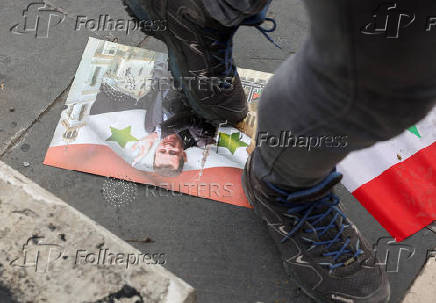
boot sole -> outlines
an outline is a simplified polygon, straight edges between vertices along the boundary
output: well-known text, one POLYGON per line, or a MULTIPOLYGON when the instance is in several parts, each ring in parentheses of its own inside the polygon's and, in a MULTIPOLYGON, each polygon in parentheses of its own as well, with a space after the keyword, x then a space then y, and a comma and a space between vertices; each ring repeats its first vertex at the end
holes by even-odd
MULTIPOLYGON (((254 191, 250 187, 248 182, 247 169, 249 162, 247 162, 246 166, 243 172, 241 179, 242 187, 250 205, 253 207, 255 214, 265 222, 267 222, 263 215, 260 213, 259 208, 255 207, 255 198, 250 194, 254 191)), ((318 303, 326 302, 324 298, 313 293, 308 291, 299 280, 297 276, 285 265, 285 261, 283 261, 283 266, 288 276, 307 296, 312 299, 318 303)), ((372 299, 368 299, 366 302, 383 303, 389 302, 390 296, 390 286, 388 283, 388 295, 387 299, 377 299, 378 295, 377 293, 374 293, 372 299)), ((355 303, 364 302, 360 299, 355 299, 355 303)), ((339 302, 337 301, 330 301, 333 302, 339 302)))

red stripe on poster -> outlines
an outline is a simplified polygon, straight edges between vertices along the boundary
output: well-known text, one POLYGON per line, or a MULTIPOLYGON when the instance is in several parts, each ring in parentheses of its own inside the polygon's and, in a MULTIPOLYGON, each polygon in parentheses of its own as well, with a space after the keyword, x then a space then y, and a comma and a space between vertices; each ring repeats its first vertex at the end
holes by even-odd
POLYGON ((164 178, 150 172, 146 172, 138 170, 132 167, 108 147, 104 145, 82 144, 73 144, 73 145, 50 147, 47 152, 44 162, 47 165, 69 170, 75 170, 108 177, 112 177, 131 181, 144 184, 150 184, 185 193, 191 195, 214 200, 238 206, 247 207, 251 208, 242 189, 241 180, 242 170, 236 168, 224 167, 204 169, 201 176, 198 170, 183 172, 180 176, 172 178, 164 178))

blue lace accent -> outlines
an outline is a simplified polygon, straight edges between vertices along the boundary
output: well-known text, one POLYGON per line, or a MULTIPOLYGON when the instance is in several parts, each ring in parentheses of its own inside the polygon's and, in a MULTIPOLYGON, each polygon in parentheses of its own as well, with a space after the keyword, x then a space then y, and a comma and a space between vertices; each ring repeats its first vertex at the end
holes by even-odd
POLYGON ((261 11, 257 14, 245 19, 241 24, 241 25, 246 26, 253 26, 263 34, 267 40, 280 49, 282 48, 267 34, 275 31, 277 27, 276 21, 272 18, 266 17, 272 0, 269 0, 268 2, 261 11), (272 28, 268 29, 261 26, 261 24, 265 24, 265 21, 268 21, 272 23, 272 28))
POLYGON ((264 18, 264 21, 268 21, 272 23, 272 28, 268 29, 263 27, 260 25, 255 25, 255 27, 260 33, 264 35, 265 38, 269 41, 275 46, 280 49, 281 49, 281 46, 280 46, 267 34, 273 32, 276 30, 277 26, 275 19, 271 18, 264 18))
MULTIPOLYGON (((301 215, 296 224, 292 229, 281 241, 283 243, 290 239, 295 233, 303 227, 306 221, 312 225, 314 229, 304 229, 305 233, 316 233, 320 236, 324 235, 332 228, 336 227, 336 222, 339 217, 342 217, 346 222, 347 216, 339 209, 338 205, 340 200, 337 196, 332 193, 327 194, 325 197, 312 202, 306 202, 299 204, 294 204, 288 201, 292 193, 285 193, 288 195, 276 198, 276 201, 282 205, 289 208, 287 214, 297 214, 301 215), (328 225, 324 226, 320 226, 320 224, 328 215, 333 215, 328 225), (317 214, 313 214, 314 210, 321 208, 319 207, 326 208, 325 212, 317 214)), ((354 258, 360 256, 364 251, 360 249, 360 242, 357 241, 354 254, 348 247, 351 240, 348 238, 344 241, 340 238, 345 229, 351 226, 342 223, 339 227, 339 231, 337 233, 332 239, 325 241, 316 241, 303 237, 302 240, 312 243, 312 248, 318 246, 324 246, 328 250, 336 243, 343 243, 340 248, 334 251, 329 251, 323 254, 323 256, 329 256, 333 257, 333 263, 320 263, 318 264, 329 266, 330 270, 346 265, 341 262, 335 262, 343 255, 353 253, 354 258)), ((285 192, 274 185, 266 182, 267 186, 278 193, 284 194, 285 192)))
POLYGON ((224 76, 231 76, 235 75, 236 71, 233 67, 233 60, 232 56, 233 48, 233 44, 232 39, 233 41, 234 32, 229 39, 225 41, 221 41, 217 40, 214 41, 213 44, 222 47, 216 52, 221 55, 213 55, 213 57, 217 59, 220 63, 224 64, 225 68, 224 76))

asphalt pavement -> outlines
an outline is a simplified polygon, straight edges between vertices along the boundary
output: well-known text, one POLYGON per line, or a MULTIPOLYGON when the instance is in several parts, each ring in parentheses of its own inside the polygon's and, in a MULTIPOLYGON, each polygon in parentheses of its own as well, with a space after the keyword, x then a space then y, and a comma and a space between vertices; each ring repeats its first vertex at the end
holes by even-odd
MULTIPOLYGON (((67 93, 89 36, 166 52, 163 44, 139 32, 132 33, 77 29, 77 21, 79 17, 97 20, 104 14, 117 19, 129 19, 119 0, 50 0, 46 10, 56 8, 58 13, 48 20, 43 8, 37 11, 45 18, 32 19, 32 5, 27 14, 28 22, 50 22, 49 32, 42 26, 22 31, 20 27, 24 21, 23 12, 33 1, 15 0, 1 0, 0 8, 0 159, 115 234, 143 252, 158 251, 168 255, 165 267, 197 289, 199 302, 252 302, 311 302, 290 280, 283 270, 279 255, 265 228, 251 210, 204 199, 183 195, 175 195, 143 185, 136 185, 136 199, 123 207, 114 207, 104 198, 103 189, 108 180, 103 177, 45 166, 42 162, 63 108, 67 93), (152 241, 140 241, 147 238, 152 241)), ((392 302, 399 302, 424 264, 429 249, 436 247, 436 236, 426 228, 400 245, 391 243, 387 233, 341 185, 338 189, 348 215, 375 246, 386 266, 391 284, 392 302)), ((297 0, 274 0, 269 15, 277 19, 278 30, 270 35, 283 49, 277 49, 253 28, 241 28, 235 38, 235 58, 238 66, 272 73, 289 56, 300 48, 309 29, 302 2, 297 0)), ((0 288, 0 302, 6 302, 1 298, 6 291, 0 288)))

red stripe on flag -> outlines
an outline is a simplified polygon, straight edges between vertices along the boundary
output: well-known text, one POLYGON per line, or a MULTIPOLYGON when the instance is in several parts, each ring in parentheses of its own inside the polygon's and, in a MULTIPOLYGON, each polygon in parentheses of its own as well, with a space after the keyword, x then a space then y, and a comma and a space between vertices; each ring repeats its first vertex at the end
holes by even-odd
POLYGON ((353 194, 360 202, 374 217, 397 241, 401 241, 417 232, 431 223, 436 219, 436 142, 432 145, 419 151, 415 154, 404 161, 393 166, 374 179, 355 190, 353 194))

